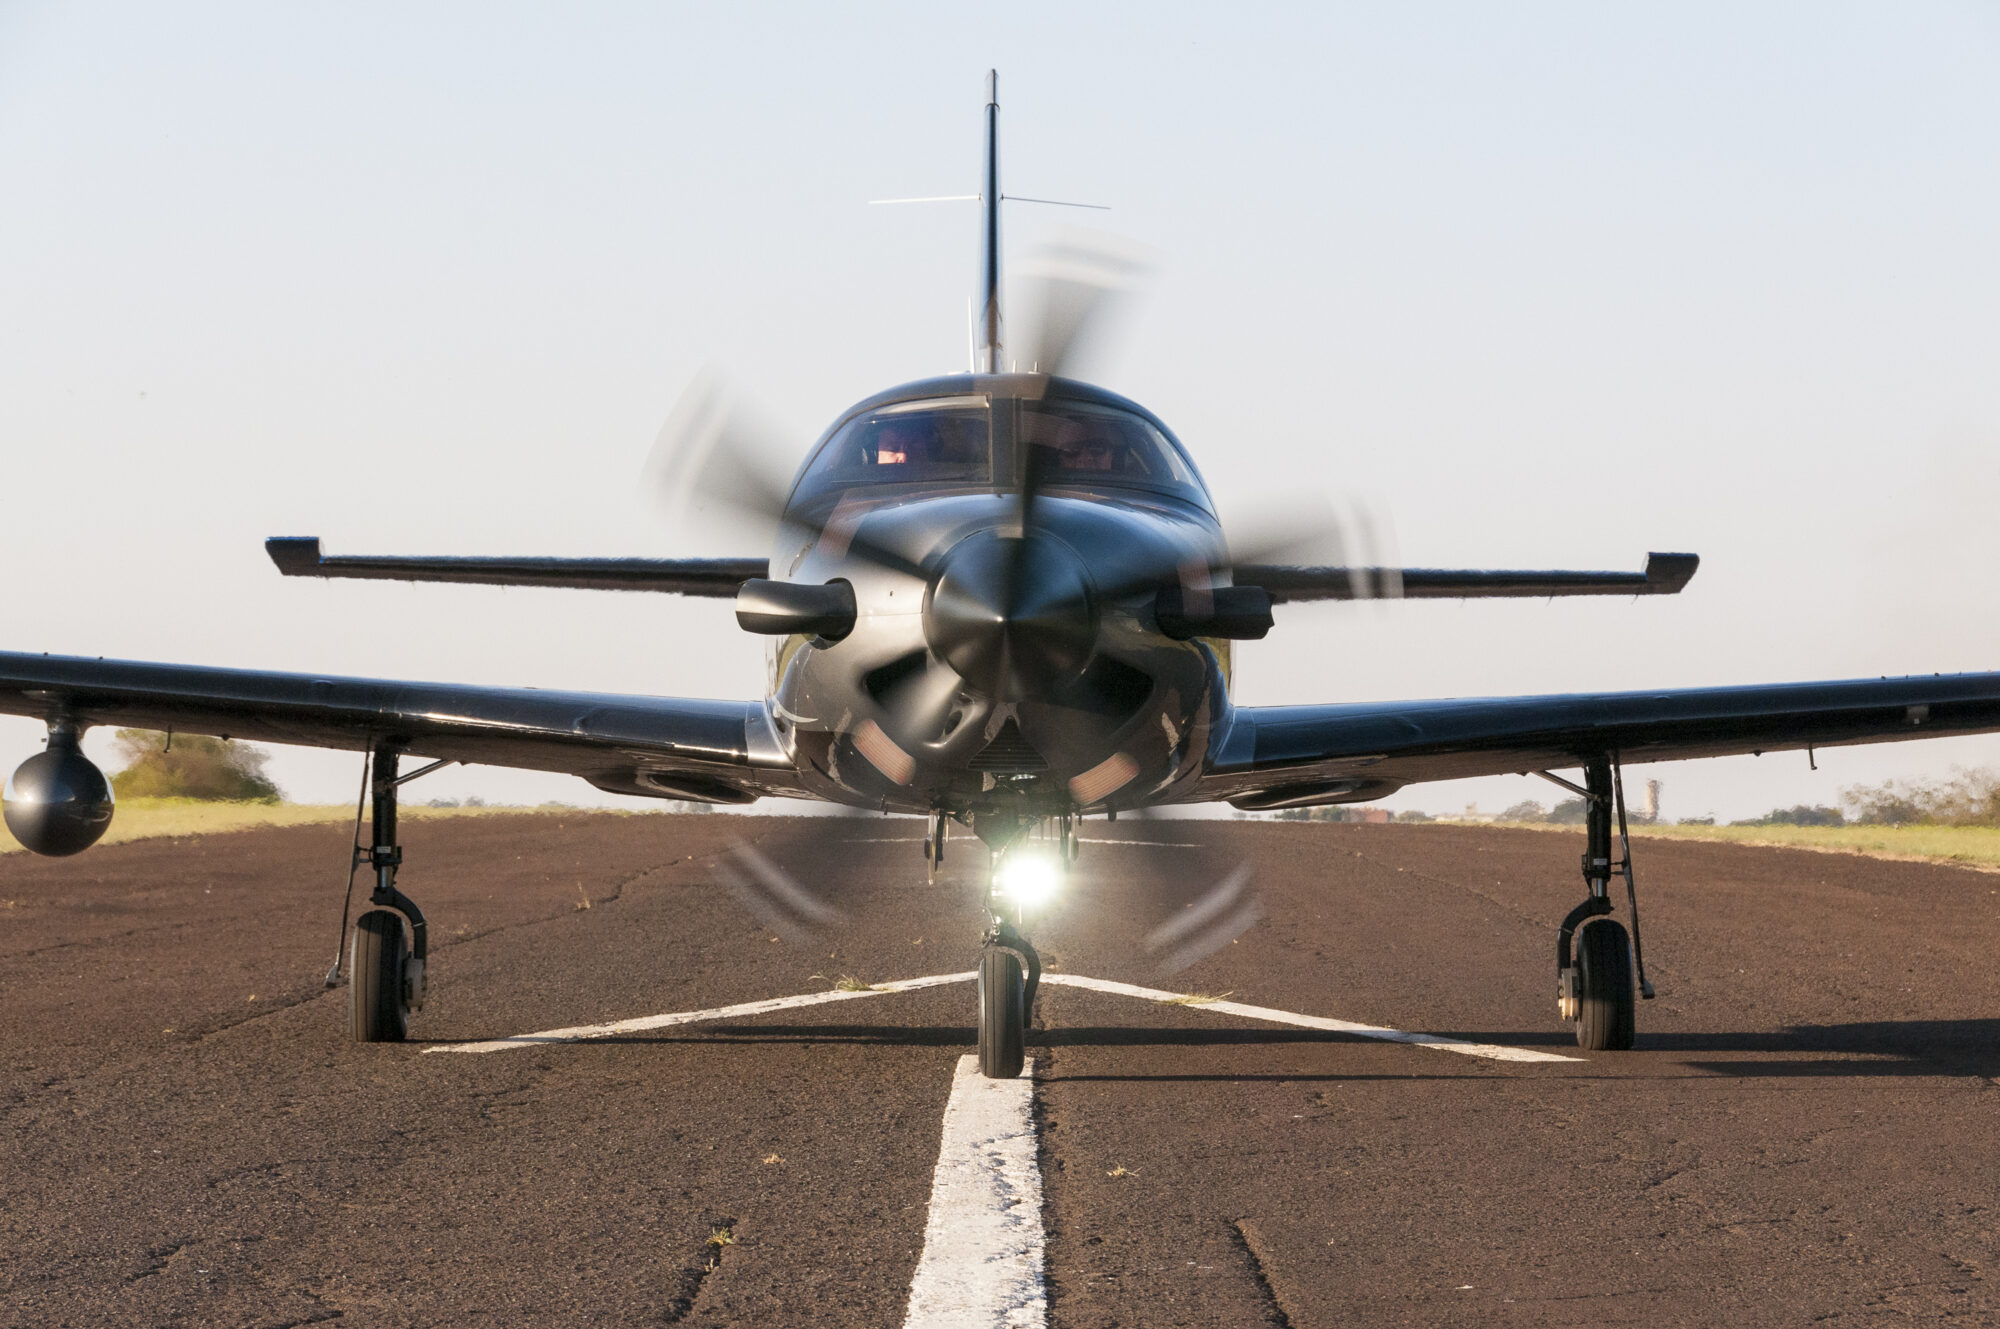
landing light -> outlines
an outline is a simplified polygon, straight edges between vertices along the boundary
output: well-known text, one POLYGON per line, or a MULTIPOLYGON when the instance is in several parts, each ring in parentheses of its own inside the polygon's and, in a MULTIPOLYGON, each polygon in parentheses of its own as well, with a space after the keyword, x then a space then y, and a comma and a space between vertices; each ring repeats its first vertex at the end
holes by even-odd
POLYGON ((1032 907, 1044 904, 1054 897, 1062 881, 1063 867, 1053 847, 1036 845, 1017 848, 1003 858, 998 871, 996 884, 999 892, 1021 906, 1032 907))

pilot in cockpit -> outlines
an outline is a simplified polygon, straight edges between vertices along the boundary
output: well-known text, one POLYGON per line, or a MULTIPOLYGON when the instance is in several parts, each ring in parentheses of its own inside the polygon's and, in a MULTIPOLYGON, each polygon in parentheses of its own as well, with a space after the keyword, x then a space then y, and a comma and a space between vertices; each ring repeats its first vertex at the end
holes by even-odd
POLYGON ((1114 470, 1120 443, 1113 435, 1113 426, 1107 421, 1084 418, 1069 418, 1058 421, 1053 432, 1053 441, 1057 470, 1074 472, 1109 472, 1114 470))
POLYGON ((914 419, 892 419, 881 423, 876 432, 874 464, 878 466, 899 466, 928 460, 932 433, 922 421, 914 419))

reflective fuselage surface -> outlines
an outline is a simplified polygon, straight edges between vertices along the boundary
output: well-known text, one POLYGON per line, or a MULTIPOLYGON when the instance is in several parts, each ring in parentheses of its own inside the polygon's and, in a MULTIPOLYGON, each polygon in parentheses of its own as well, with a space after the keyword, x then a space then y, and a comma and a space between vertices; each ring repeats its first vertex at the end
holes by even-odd
POLYGON ((887 810, 1046 816, 1163 801, 1201 772, 1212 730, 1227 720, 1227 642, 1173 640, 1161 631, 1153 605, 1162 586, 1205 586, 1227 563, 1217 516, 1197 471, 1163 424, 1136 404, 1097 388, 1038 375, 966 375, 915 383, 874 396, 843 415, 817 444, 799 473, 771 564, 772 578, 814 585, 844 579, 854 587, 855 627, 837 641, 795 636, 775 640, 769 657, 772 730, 814 793, 841 802, 887 810))

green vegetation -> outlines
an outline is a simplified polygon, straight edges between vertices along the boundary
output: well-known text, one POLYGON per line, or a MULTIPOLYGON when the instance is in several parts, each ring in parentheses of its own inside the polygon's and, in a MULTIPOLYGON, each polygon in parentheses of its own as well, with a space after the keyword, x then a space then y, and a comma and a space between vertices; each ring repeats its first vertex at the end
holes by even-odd
MULTIPOLYGON (((1971 826, 1801 825, 1782 823, 1748 823, 1720 826, 1705 822, 1683 822, 1678 824, 1632 825, 1633 839, 1675 839, 1848 853, 1896 860, 1948 863, 2000 870, 2000 827, 1971 826)), ((1571 830, 1545 821, 1498 823, 1538 831, 1571 830)))
POLYGON ((1887 782, 1879 786, 1858 786, 1842 790, 1841 801, 1855 822, 1865 825, 1932 825, 2000 827, 2000 774, 1986 768, 1954 768, 1952 774, 1944 779, 1887 782))
POLYGON ((201 735, 173 735, 140 729, 118 729, 115 746, 126 764, 110 781, 118 799, 162 798, 274 804, 283 797, 279 787, 263 773, 270 756, 264 751, 224 739, 201 735))
MULTIPOLYGON (((242 802, 217 802, 185 798, 120 798, 111 826, 100 843, 113 844, 145 839, 196 836, 262 828, 322 824, 351 824, 355 814, 354 804, 324 805, 242 802)), ((404 805, 399 812, 403 820, 513 814, 590 813, 594 815, 643 815, 639 810, 613 809, 582 810, 564 804, 539 807, 435 807, 404 805)), ((0 830, 0 853, 17 851, 21 847, 5 832, 0 830)))
POLYGON ((1821 805, 1813 806, 1800 804, 1788 809, 1774 809, 1760 818, 1733 822, 1733 826, 1773 826, 1780 825, 1818 827, 1837 827, 1845 824, 1846 819, 1841 810, 1821 805))
POLYGON ((1780 824, 1716 826, 1683 824, 1632 828, 1635 839, 1642 836, 1786 847, 1858 854, 1891 859, 1942 862, 2000 869, 2000 826, 1885 825, 1851 824, 1833 826, 1780 824))

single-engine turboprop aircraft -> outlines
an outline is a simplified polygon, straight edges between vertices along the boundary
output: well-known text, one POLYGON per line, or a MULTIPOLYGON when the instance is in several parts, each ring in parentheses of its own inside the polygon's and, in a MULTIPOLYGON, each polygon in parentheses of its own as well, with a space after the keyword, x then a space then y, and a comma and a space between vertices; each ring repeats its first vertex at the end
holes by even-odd
POLYGON ((1579 768, 1588 813, 1583 898, 1557 931, 1558 1008, 1586 1049, 1630 1048, 1643 969, 1625 838, 1621 764, 2000 730, 2000 674, 1396 703, 1233 707, 1228 690, 1230 642, 1266 636, 1275 604, 1382 593, 1429 597, 1677 594, 1696 571, 1694 555, 1650 554, 1642 573, 1474 571, 1294 565, 1233 558, 1195 464, 1165 424, 1138 404, 1065 375, 1062 331, 1027 356, 1002 359, 996 91, 989 75, 984 169, 981 333, 975 372, 911 383, 869 397, 836 419, 771 508, 780 532, 768 558, 650 559, 326 557, 316 539, 271 539, 267 550, 283 575, 653 591, 734 599, 741 628, 772 637, 769 695, 747 703, 402 682, 0 653, 0 710, 45 720, 48 747, 18 768, 4 791, 5 822, 29 850, 74 855, 100 838, 114 810, 106 777, 78 748, 88 726, 124 725, 365 751, 371 758, 373 904, 353 932, 350 1013, 356 1040, 401 1041, 425 994, 426 926, 418 906, 398 889, 397 793, 407 755, 572 773, 609 792, 733 805, 778 795, 930 817, 926 857, 936 868, 950 821, 969 827, 993 852, 978 981, 980 1067, 987 1076, 1016 1076, 1041 965, 1009 912, 1037 881, 1073 859, 1080 817, 1211 800, 1258 811, 1370 800, 1417 781, 1579 768), (1634 930, 1611 918, 1613 875, 1625 876, 1634 930))

